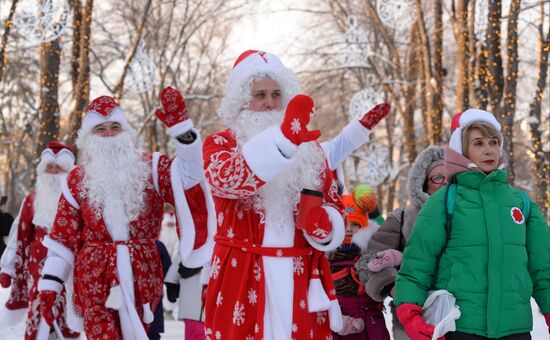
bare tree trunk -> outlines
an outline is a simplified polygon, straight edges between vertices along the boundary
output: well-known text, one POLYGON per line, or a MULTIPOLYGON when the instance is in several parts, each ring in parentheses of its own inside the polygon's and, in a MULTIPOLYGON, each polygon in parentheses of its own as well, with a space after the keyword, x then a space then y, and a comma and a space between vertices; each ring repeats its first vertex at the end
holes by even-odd
POLYGON ((61 56, 60 38, 55 40, 41 45, 40 70, 40 105, 39 109, 40 121, 40 127, 38 135, 36 154, 39 155, 49 142, 58 138, 59 130, 59 107, 58 100, 59 72, 61 56))
POLYGON ((73 31, 73 40, 71 58, 71 69, 72 95, 73 101, 76 100, 76 91, 73 90, 78 87, 79 64, 81 48, 81 38, 82 12, 82 5, 81 0, 71 0, 71 5, 73 16, 73 21, 72 25, 73 31))
POLYGON ((420 38, 421 44, 419 48, 419 54, 421 55, 422 63, 422 69, 423 78, 419 77, 419 79, 423 79, 421 83, 423 89, 421 99, 423 110, 425 116, 424 123, 427 128, 425 131, 425 136, 428 143, 433 143, 433 128, 432 124, 434 112, 434 85, 432 81, 433 77, 432 64, 432 59, 430 47, 430 42, 424 22, 424 14, 422 9, 420 0, 416 0, 416 10, 418 18, 417 22, 418 28, 418 35, 420 38))
POLYGON ((415 140, 414 115, 416 104, 416 87, 417 85, 416 80, 418 76, 418 52, 415 41, 418 37, 418 25, 413 25, 411 36, 411 43, 409 44, 410 52, 409 50, 408 74, 407 78, 408 82, 406 94, 406 107, 403 113, 404 134, 406 150, 409 164, 413 163, 416 157, 415 140))
POLYGON ((516 91, 518 72, 519 59, 518 52, 518 18, 521 4, 521 0, 512 0, 509 13, 507 32, 507 53, 506 76, 504 86, 504 109, 499 111, 499 119, 502 126, 502 131, 504 138, 504 150, 508 157, 509 178, 513 181, 515 177, 514 168, 513 133, 514 118, 516 109, 516 91))
POLYGON ((541 103, 547 83, 549 54, 550 48, 550 26, 544 38, 544 10, 542 2, 541 9, 542 17, 538 29, 539 33, 538 46, 538 63, 539 73, 535 95, 530 105, 530 109, 529 113, 530 119, 530 125, 531 142, 534 152, 534 157, 532 169, 535 176, 535 189, 536 201, 546 218, 550 218, 550 187, 549 183, 550 173, 550 151, 543 151, 542 134, 543 130, 542 123, 541 103))
POLYGON ((504 81, 503 76, 503 66, 500 41, 501 35, 502 8, 501 0, 489 1, 489 8, 487 32, 486 38, 487 54, 487 68, 488 72, 486 76, 487 87, 489 96, 489 110, 492 110, 495 114, 499 110, 502 97, 504 81))
POLYGON ((2 80, 4 67, 6 63, 7 57, 6 59, 6 54, 7 43, 13 23, 13 16, 15 12, 17 6, 18 0, 13 0, 8 17, 5 21, 4 24, 5 29, 0 48, 0 83, 2 80))
POLYGON ((89 52, 89 47, 91 36, 91 30, 93 3, 93 0, 86 0, 82 9, 82 20, 80 26, 80 37, 79 41, 80 49, 80 53, 78 61, 78 76, 75 89, 73 87, 73 96, 74 100, 72 109, 69 120, 69 124, 68 135, 66 139, 67 143, 73 143, 76 138, 78 130, 79 130, 82 122, 82 116, 89 101, 90 89, 89 83, 90 79, 89 52))
POLYGON ((455 112, 462 112, 469 107, 469 77, 468 72, 469 66, 469 45, 468 22, 468 0, 457 0, 455 4, 454 13, 453 27, 457 44, 457 78, 456 93, 455 112))
POLYGON ((432 41, 433 41, 433 77, 435 84, 433 99, 432 129, 431 143, 438 145, 442 143, 442 119, 444 106, 443 93, 443 84, 444 72, 442 59, 443 53, 443 45, 442 0, 434 0, 434 29, 432 41))

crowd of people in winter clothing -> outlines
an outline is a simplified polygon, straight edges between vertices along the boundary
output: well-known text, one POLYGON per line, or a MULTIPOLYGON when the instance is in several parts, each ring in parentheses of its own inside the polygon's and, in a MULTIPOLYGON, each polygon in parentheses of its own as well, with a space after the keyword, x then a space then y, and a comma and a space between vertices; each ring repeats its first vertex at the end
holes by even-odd
POLYGON ((125 112, 112 97, 102 96, 93 100, 84 115, 77 139, 78 163, 73 148, 53 140, 41 154, 34 190, 27 195, 9 233, 9 240, 0 261, 0 286, 11 289, 10 296, 0 314, 0 325, 14 324, 26 316, 25 339, 75 338, 84 333, 88 339, 161 339, 165 316, 173 315, 185 328, 185 339, 316 339, 425 340, 530 339, 533 325, 530 300, 533 296, 550 327, 550 228, 534 201, 509 183, 500 124, 491 113, 473 108, 453 116, 448 146, 430 146, 419 153, 407 174, 408 204, 381 216, 374 188, 362 183, 347 189, 341 163, 369 140, 370 132, 392 111, 389 104, 381 103, 347 125, 335 138, 319 143, 321 132, 307 127, 315 116, 314 99, 302 94, 292 72, 273 54, 249 49, 238 57, 232 68, 218 114, 227 129, 203 138, 191 119, 200 113, 188 112, 185 99, 175 87, 162 89, 156 117, 163 123, 175 147, 176 157, 146 152, 139 145, 135 129, 128 123, 125 112), (384 317, 384 301, 389 301, 394 326, 387 328, 384 317))

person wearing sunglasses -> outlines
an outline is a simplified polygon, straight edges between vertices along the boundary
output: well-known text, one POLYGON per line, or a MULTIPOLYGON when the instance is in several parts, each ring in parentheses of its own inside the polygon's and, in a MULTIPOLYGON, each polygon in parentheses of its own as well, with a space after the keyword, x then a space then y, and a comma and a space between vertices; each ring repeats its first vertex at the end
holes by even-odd
MULTIPOLYGON (((366 293, 375 301, 382 302, 388 296, 393 296, 393 289, 405 245, 410 236, 418 214, 425 201, 435 192, 447 183, 445 176, 443 161, 444 157, 443 147, 437 146, 430 146, 417 156, 409 172, 407 183, 407 189, 411 204, 400 207, 389 213, 385 221, 369 241, 367 251, 361 255, 356 267, 360 282, 364 285, 366 293)), ((396 340, 408 339, 402 326, 397 319, 395 312, 395 308, 392 303, 393 325, 393 335, 396 340)))

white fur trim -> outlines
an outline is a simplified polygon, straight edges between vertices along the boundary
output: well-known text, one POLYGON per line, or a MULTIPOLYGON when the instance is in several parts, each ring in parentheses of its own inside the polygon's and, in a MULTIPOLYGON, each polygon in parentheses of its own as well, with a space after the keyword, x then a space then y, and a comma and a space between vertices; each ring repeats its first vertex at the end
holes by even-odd
POLYGON ((363 145, 369 140, 370 130, 366 129, 359 121, 354 120, 344 127, 344 128, 340 134, 328 141, 321 143, 321 146, 325 153, 329 167, 332 170, 339 168, 342 162, 349 157, 351 153, 363 145))
POLYGON ((260 53, 253 53, 242 60, 233 68, 228 80, 228 88, 232 88, 236 86, 240 86, 241 83, 256 74, 263 73, 279 74, 286 69, 278 57, 270 53, 265 53, 260 51, 260 53))
POLYGON ((51 149, 47 148, 42 151, 39 164, 37 166, 37 173, 40 174, 45 172, 46 167, 48 163, 52 162, 58 164, 63 170, 67 172, 74 167, 75 159, 74 155, 70 150, 66 149, 61 149, 56 155, 51 149))
POLYGON ((0 311, 0 326, 9 327, 15 326, 16 325, 22 321, 25 317, 27 313, 27 308, 22 308, 11 310, 13 309, 9 309, 4 306, 0 311))
POLYGON ((48 256, 45 261, 44 265, 41 271, 42 275, 51 275, 57 277, 63 281, 66 281, 72 269, 72 264, 68 263, 63 257, 54 252, 49 252, 48 256))
POLYGON ((43 317, 40 317, 40 319, 38 327, 36 336, 36 340, 48 340, 51 328, 43 317))
POLYGON ((285 157, 277 145, 284 143, 284 137, 279 127, 274 126, 264 130, 246 142, 242 148, 242 154, 251 170, 266 183, 272 179, 292 165, 293 160, 285 157))
POLYGON ((281 136, 279 140, 277 142, 277 146, 281 153, 287 158, 292 158, 296 153, 298 149, 298 146, 293 143, 285 137, 282 133, 282 131, 278 130, 281 132, 281 136))
POLYGON ((373 220, 369 220, 368 226, 364 228, 359 229, 352 237, 352 243, 353 243, 360 247, 361 251, 364 252, 368 249, 368 244, 373 235, 379 228, 379 224, 373 220))
POLYGON ((154 315, 151 309, 150 304, 151 303, 146 303, 142 305, 143 309, 143 320, 145 324, 150 324, 154 319, 154 315))
MULTIPOLYGON (((460 154, 464 155, 462 148, 462 132, 465 127, 475 122, 484 122, 488 123, 494 127, 497 131, 501 132, 501 126, 492 113, 483 110, 477 109, 468 109, 462 113, 459 119, 459 127, 454 130, 451 135, 449 142, 449 147, 460 154)), ((501 148, 502 152, 502 145, 505 143, 502 143, 501 148)))
POLYGON ((191 119, 187 119, 177 124, 176 124, 171 127, 167 128, 167 132, 171 137, 175 138, 187 132, 193 128, 193 123, 191 119))
POLYGON ((61 292, 63 288, 63 284, 60 283, 56 281, 48 279, 43 279, 43 278, 39 280, 39 282, 37 288, 38 291, 53 291, 57 293, 61 292))
POLYGON ((74 253, 68 248, 64 246, 64 245, 57 241, 53 240, 52 240, 48 235, 43 238, 42 244, 50 251, 48 251, 48 255, 52 252, 53 252, 63 258, 66 262, 72 266, 74 265, 74 253))
POLYGON ((123 128, 128 125, 128 123, 124 113, 120 108, 121 107, 116 107, 110 114, 109 116, 105 117, 100 114, 94 110, 87 111, 82 121, 82 125, 81 129, 88 130, 92 130, 96 126, 103 123, 108 122, 116 122, 120 123, 123 128))
POLYGON ((331 305, 330 299, 326 293, 320 279, 319 278, 309 279, 309 284, 307 297, 308 303, 308 310, 310 313, 324 311, 328 310, 331 305))
POLYGON ((180 274, 178 273, 179 265, 181 262, 181 258, 178 252, 172 261, 172 262, 164 278, 164 282, 168 283, 179 284, 179 282, 181 278, 180 274))
POLYGON ((108 297, 105 303, 106 308, 111 308, 117 310, 119 310, 122 306, 123 301, 122 300, 123 298, 121 289, 120 285, 116 285, 111 287, 110 288, 108 297))
POLYGON ((324 208, 328 215, 329 220, 332 225, 331 238, 329 244, 322 244, 316 241, 314 237, 310 236, 305 232, 303 233, 305 238, 309 242, 311 246, 318 250, 323 251, 329 251, 335 249, 342 244, 345 236, 345 231, 344 222, 342 217, 340 213, 334 208, 329 206, 323 205, 322 207, 324 208))
POLYGON ((156 192, 160 194, 158 172, 158 166, 160 157, 160 153, 158 152, 154 152, 152 156, 152 170, 153 184, 156 192))
POLYGON ((204 265, 202 269, 200 274, 200 278, 199 283, 202 285, 207 285, 209 281, 210 277, 211 266, 210 265, 210 261, 204 265))
POLYGON ((193 268, 199 267, 210 261, 212 255, 214 244, 213 236, 216 232, 215 208, 210 189, 204 180, 200 181, 199 183, 205 197, 207 210, 207 228, 208 234, 206 242, 199 249, 193 249, 196 235, 196 229, 191 212, 184 193, 184 187, 181 178, 181 168, 173 161, 170 169, 172 186, 178 223, 180 230, 180 242, 179 249, 183 264, 188 267, 193 268))
POLYGON ((8 239, 8 242, 6 242, 6 247, 0 259, 0 264, 1 272, 5 273, 11 276, 11 277, 15 277, 15 266, 17 255, 17 251, 19 223, 21 216, 21 212, 26 203, 26 196, 20 206, 19 211, 10 228, 8 239))
POLYGON ((62 194, 70 205, 77 209, 80 209, 80 207, 76 200, 73 196, 68 186, 68 176, 64 174, 64 178, 61 180, 62 194))
POLYGON ((341 331, 343 327, 343 322, 341 309, 339 304, 337 300, 332 300, 331 303, 330 307, 328 312, 329 316, 330 327, 332 331, 337 332, 341 331))

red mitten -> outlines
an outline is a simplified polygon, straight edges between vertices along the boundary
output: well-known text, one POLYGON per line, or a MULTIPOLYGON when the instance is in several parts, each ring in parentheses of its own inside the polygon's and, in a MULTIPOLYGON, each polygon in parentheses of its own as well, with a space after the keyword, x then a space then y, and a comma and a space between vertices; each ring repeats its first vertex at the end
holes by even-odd
POLYGON ((39 305, 40 313, 47 323, 47 324, 51 326, 56 318, 54 311, 54 306, 57 299, 57 292, 49 290, 44 290, 39 293, 39 305))
POLYGON ((544 314, 545 320, 547 324, 549 333, 550 333, 550 312, 548 313, 546 313, 544 314))
POLYGON ((283 121, 281 125, 281 130, 284 136, 294 144, 299 146, 301 143, 313 141, 319 138, 320 134, 320 130, 314 130, 310 131, 306 128, 314 111, 314 101, 308 96, 300 94, 292 98, 288 104, 283 121))
POLYGON ((377 105, 368 112, 361 118, 359 122, 366 128, 370 130, 376 126, 379 122, 381 120, 389 114, 391 107, 391 105, 387 103, 383 103, 377 105))
POLYGON ((329 235, 332 230, 332 225, 329 220, 328 215, 324 208, 320 207, 315 207, 309 210, 306 220, 306 225, 305 230, 307 234, 321 241, 325 239, 329 235))
POLYGON ((4 288, 6 288, 10 287, 12 278, 8 274, 4 273, 0 273, 0 286, 4 288))
POLYGON ((396 309, 396 313, 398 318, 400 322, 403 326, 407 334, 411 340, 430 340, 433 334, 434 330, 434 326, 426 323, 422 315, 423 310, 420 306, 415 304, 409 303, 399 305, 396 309))
POLYGON ((185 100, 178 90, 169 86, 162 90, 160 97, 161 105, 162 103, 163 110, 156 109, 155 114, 168 129, 169 134, 174 137, 176 137, 188 131, 192 126, 186 106, 185 100))
POLYGON ((387 249, 376 253, 376 258, 370 261, 367 265, 368 269, 374 272, 378 272, 383 269, 389 267, 396 267, 400 265, 402 261, 403 255, 401 252, 395 249, 387 249))

